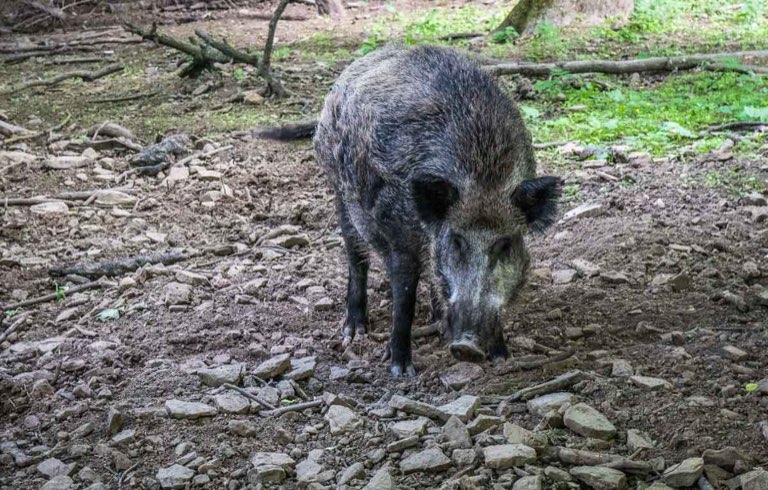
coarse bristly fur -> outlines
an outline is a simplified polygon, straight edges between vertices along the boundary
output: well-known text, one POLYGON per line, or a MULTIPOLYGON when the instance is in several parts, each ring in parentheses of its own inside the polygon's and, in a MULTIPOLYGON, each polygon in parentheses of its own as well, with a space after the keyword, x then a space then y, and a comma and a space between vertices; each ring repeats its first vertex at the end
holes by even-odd
POLYGON ((323 166, 336 193, 337 210, 349 260, 349 277, 344 335, 350 338, 366 329, 368 249, 371 245, 384 258, 393 291, 393 325, 390 343, 392 374, 414 374, 411 357, 410 334, 420 273, 433 272, 433 313, 453 336, 452 352, 456 357, 479 361, 487 354, 496 359, 508 356, 501 325, 502 308, 516 297, 525 280, 529 262, 524 236, 530 230, 542 230, 554 221, 561 184, 559 177, 537 177, 531 138, 515 105, 490 77, 462 55, 447 48, 387 46, 354 62, 342 73, 328 95, 314 133, 314 145, 319 163, 323 166))

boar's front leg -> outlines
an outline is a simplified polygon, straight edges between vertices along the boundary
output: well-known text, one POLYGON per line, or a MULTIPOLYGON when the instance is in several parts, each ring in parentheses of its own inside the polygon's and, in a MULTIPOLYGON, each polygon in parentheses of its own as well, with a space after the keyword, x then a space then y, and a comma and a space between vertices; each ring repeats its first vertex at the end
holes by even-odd
POLYGON ((336 201, 340 227, 345 245, 348 262, 348 284, 346 301, 347 305, 347 312, 343 328, 344 346, 348 345, 356 335, 365 335, 367 326, 367 283, 369 263, 368 246, 351 223, 346 207, 339 197, 336 201))
POLYGON ((391 251, 385 258, 392 289, 393 325, 390 340, 391 366, 391 373, 396 378, 404 375, 412 377, 416 374, 412 361, 411 346, 411 331, 416 305, 416 295, 420 272, 420 264, 417 256, 409 252, 391 251))

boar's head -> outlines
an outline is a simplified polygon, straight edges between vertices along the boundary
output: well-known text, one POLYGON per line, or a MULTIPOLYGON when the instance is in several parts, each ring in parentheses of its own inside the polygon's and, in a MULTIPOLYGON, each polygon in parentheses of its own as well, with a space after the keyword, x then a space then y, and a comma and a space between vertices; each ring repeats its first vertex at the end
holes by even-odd
POLYGON ((432 238, 432 257, 436 284, 442 296, 444 315, 443 319, 452 338, 451 352, 457 359, 479 362, 489 356, 495 360, 509 356, 502 334, 501 316, 504 307, 515 299, 523 287, 529 265, 529 258, 525 238, 529 231, 541 231, 553 223, 557 210, 557 201, 561 193, 561 179, 548 176, 524 180, 513 186, 467 186, 463 189, 444 178, 432 175, 422 175, 412 180, 412 195, 416 210, 432 238))

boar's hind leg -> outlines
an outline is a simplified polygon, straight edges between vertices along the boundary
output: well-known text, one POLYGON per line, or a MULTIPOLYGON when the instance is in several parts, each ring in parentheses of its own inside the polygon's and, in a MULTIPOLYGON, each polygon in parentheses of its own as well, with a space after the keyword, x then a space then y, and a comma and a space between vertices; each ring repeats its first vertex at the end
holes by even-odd
POLYGON ((356 335, 365 335, 367 323, 367 282, 369 262, 367 245, 350 221, 346 207, 339 197, 337 199, 337 208, 340 225, 348 260, 347 314, 344 323, 343 331, 344 343, 348 344, 356 335))
POLYGON ((418 257, 408 252, 391 251, 385 258, 392 288, 393 325, 390 340, 391 362, 391 372, 394 377, 405 375, 411 377, 416 374, 412 361, 411 348, 411 329, 415 311, 416 295, 420 272, 418 257))

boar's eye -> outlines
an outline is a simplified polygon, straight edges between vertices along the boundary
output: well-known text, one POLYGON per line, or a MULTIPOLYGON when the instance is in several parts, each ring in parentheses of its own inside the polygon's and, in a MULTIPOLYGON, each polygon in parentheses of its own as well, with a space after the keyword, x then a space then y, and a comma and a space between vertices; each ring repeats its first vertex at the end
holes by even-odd
POLYGON ((468 249, 468 245, 466 239, 462 236, 456 233, 451 233, 449 238, 450 248, 454 253, 460 256, 468 249))

